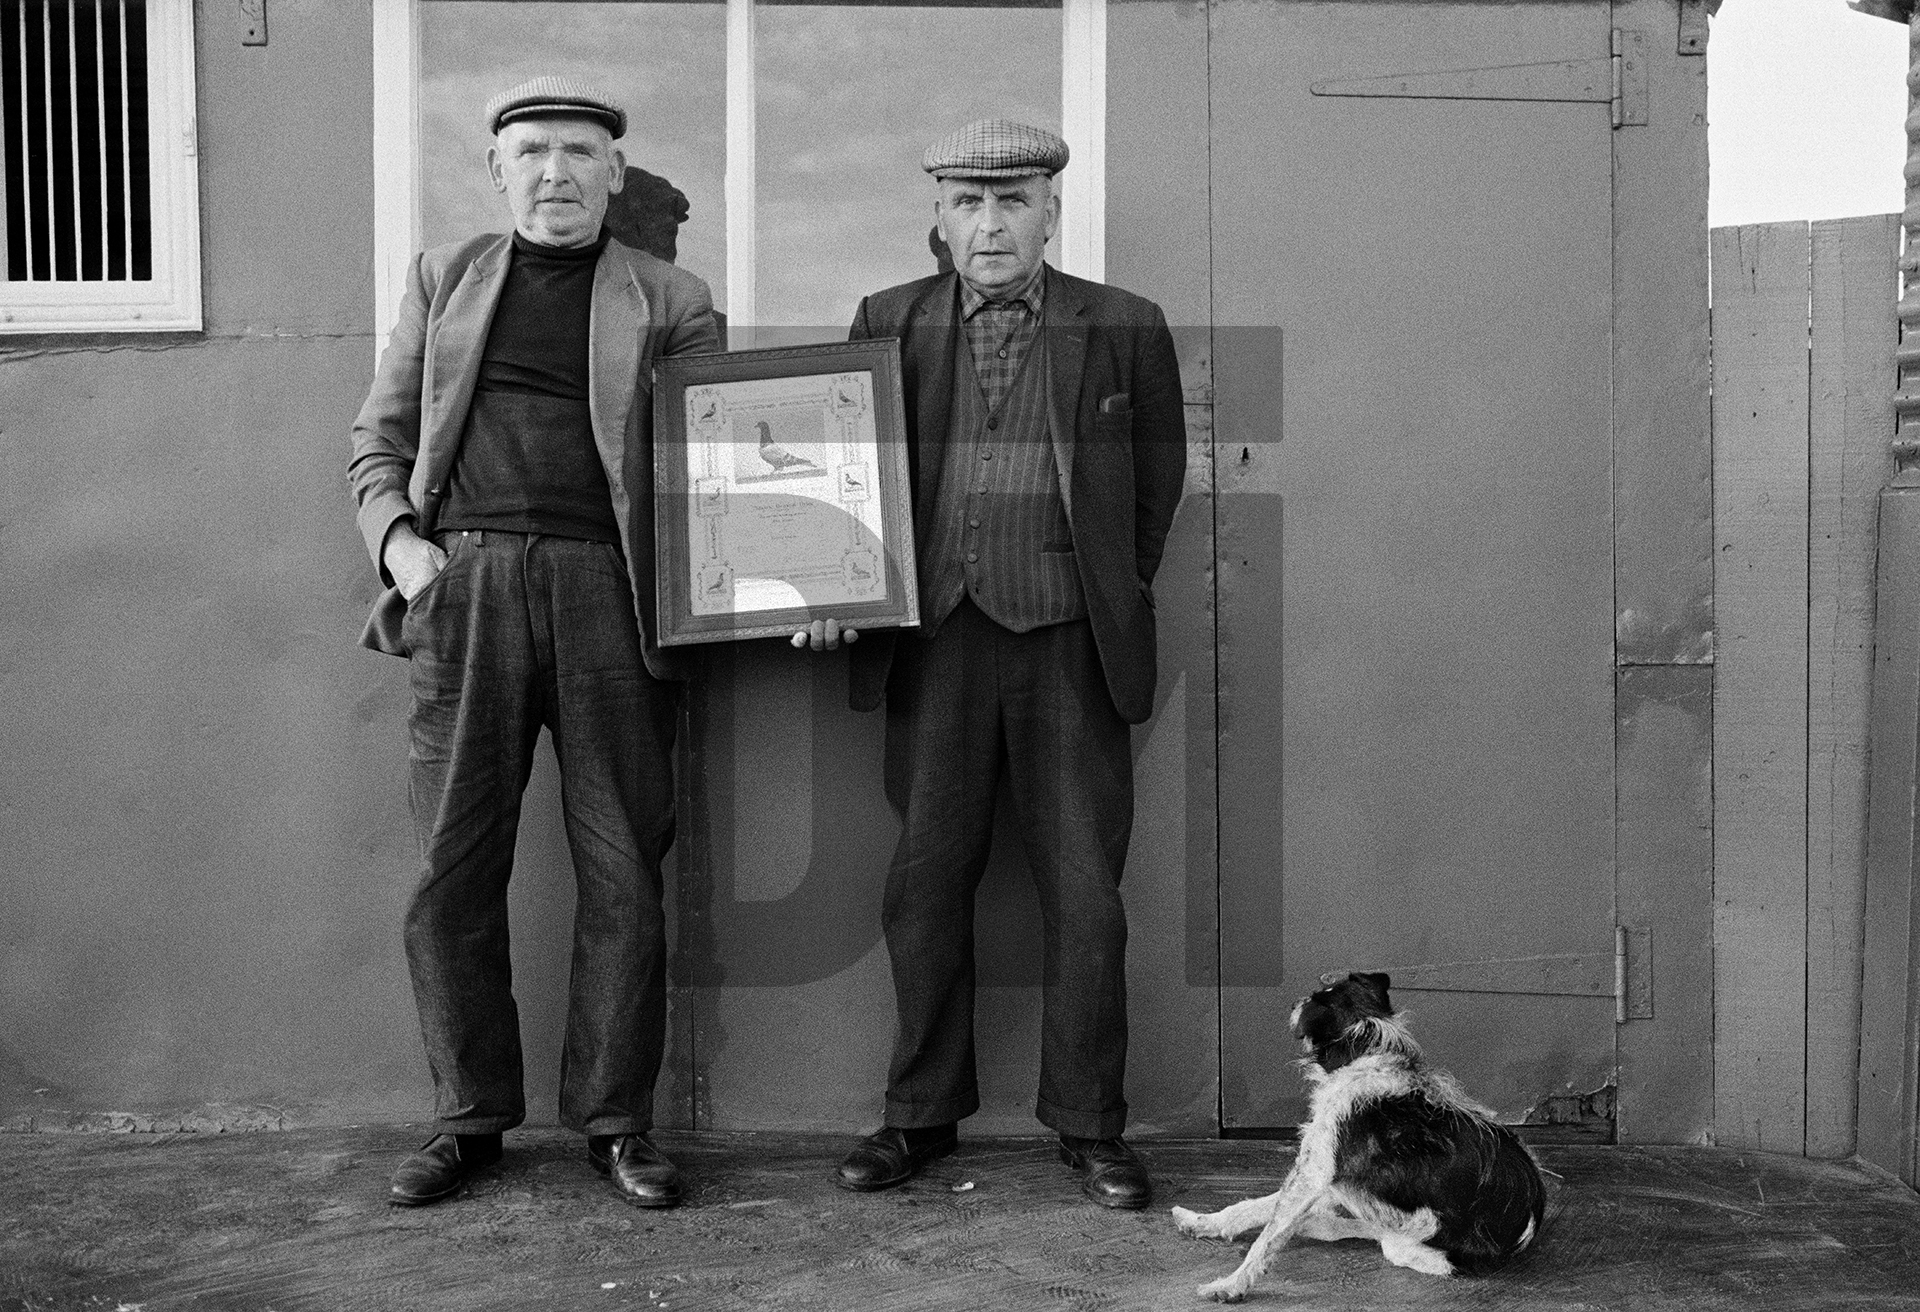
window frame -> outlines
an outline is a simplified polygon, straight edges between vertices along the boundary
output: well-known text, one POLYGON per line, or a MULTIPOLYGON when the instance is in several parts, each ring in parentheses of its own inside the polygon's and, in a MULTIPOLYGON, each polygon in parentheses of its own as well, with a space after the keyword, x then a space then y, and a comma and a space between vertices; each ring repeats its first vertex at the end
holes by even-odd
MULTIPOLYGON (((0 334, 41 333, 195 331, 203 328, 197 132, 197 90, 193 0, 145 0, 148 86, 148 126, 152 279, 140 281, 10 281, 0 266, 0 334)), ((0 205, 0 235, 4 234, 4 207, 0 205)))
MULTIPOLYGON (((375 202, 374 242, 376 359, 386 346, 403 296, 408 265, 421 240, 419 161, 420 0, 372 0, 375 202)), ((1104 280, 1106 189, 1105 185, 1107 0, 1062 0, 1062 125, 1073 163, 1074 184, 1064 200, 1058 238, 1061 270, 1096 281, 1104 280)), ((727 312, 736 347, 750 344, 755 321, 756 247, 755 119, 754 0, 725 0, 728 9, 726 158, 727 312)))

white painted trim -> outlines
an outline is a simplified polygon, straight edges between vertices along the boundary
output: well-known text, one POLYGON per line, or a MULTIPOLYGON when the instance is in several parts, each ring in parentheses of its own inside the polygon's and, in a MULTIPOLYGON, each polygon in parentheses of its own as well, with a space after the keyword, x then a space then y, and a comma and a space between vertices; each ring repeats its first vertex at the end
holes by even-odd
POLYGON ((372 0, 373 100, 375 359, 385 349, 403 297, 408 266, 420 243, 419 150, 419 0, 372 0))
POLYGON ((1062 213, 1059 231, 1059 260, 1062 271, 1095 281, 1104 281, 1106 194, 1106 122, 1107 0, 1063 0, 1062 85, 1062 134, 1069 148, 1069 164, 1059 180, 1062 196, 1062 213))
POLYGON ((146 282, 107 282, 13 283, 0 278, 0 333, 89 331, 126 332, 199 330, 203 325, 198 194, 197 108, 193 0, 149 0, 146 8, 153 280, 146 282))
POLYGON ((756 224, 757 178, 756 104, 757 90, 754 0, 727 0, 725 163, 726 310, 729 320, 729 346, 733 349, 749 348, 756 319, 757 231, 756 224))

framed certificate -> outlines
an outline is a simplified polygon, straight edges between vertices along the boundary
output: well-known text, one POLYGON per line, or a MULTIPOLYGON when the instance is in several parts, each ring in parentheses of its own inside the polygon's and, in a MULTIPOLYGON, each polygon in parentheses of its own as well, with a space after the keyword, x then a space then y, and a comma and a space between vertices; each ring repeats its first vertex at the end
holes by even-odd
POLYGON ((832 617, 855 629, 918 625, 917 594, 898 342, 889 339, 666 358, 654 365, 654 396, 658 641, 667 645, 786 635, 816 619, 832 617))

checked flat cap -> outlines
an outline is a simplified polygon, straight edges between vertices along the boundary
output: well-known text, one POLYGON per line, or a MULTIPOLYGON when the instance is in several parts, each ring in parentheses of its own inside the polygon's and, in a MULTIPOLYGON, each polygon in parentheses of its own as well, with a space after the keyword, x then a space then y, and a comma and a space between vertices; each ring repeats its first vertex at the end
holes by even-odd
POLYGON ((923 158, 923 169, 937 178, 1015 178, 1042 174, 1053 176, 1068 163, 1069 153, 1066 143, 1051 131, 1010 120, 996 119, 970 123, 929 146, 923 158))
POLYGON ((497 134, 504 125, 518 119, 538 116, 575 115, 596 120, 604 124, 614 139, 621 138, 626 128, 626 114, 609 96, 580 79, 560 76, 543 76, 534 78, 495 95, 486 103, 485 116, 490 134, 497 134))

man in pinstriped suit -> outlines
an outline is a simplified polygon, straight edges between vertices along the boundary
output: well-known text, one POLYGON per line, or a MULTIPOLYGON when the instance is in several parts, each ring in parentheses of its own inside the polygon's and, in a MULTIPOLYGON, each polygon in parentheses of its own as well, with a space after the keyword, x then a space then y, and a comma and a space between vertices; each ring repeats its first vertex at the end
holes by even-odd
MULTIPOLYGON (((1119 890, 1133 815, 1129 725, 1149 718, 1156 679, 1152 583, 1185 476, 1182 394, 1171 337, 1160 309, 1144 299, 1047 268, 1043 250, 1060 214, 1051 179, 1067 161, 1065 142, 1043 130, 995 119, 967 126, 929 149, 923 165, 939 182, 936 217, 957 271, 882 291, 862 301, 850 336, 900 338, 923 616, 919 633, 872 633, 851 653, 854 709, 887 705, 887 791, 904 824, 888 876, 883 915, 899 1010, 883 1129, 861 1142, 838 1170, 838 1183, 856 1191, 895 1186, 955 1147, 957 1122, 978 1109, 973 1042, 973 897, 987 861, 997 787, 1003 771, 1011 786, 1045 921, 1043 1048, 1036 1116, 1060 1134, 1062 1158, 1081 1173, 1084 1192, 1107 1207, 1141 1208, 1151 1199, 1148 1173, 1125 1142, 1125 917, 1119 890)), ((808 635, 817 648, 839 636, 827 621, 808 635)))

